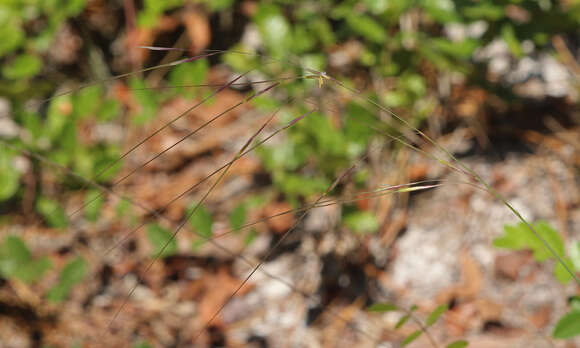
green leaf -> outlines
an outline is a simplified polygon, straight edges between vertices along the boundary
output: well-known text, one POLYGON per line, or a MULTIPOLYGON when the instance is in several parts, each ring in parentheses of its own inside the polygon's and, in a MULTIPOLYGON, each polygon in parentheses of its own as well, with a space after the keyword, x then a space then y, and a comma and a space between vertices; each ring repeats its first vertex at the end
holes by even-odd
POLYGON ((49 259, 45 257, 37 260, 32 260, 20 266, 14 273, 14 277, 15 277, 27 283, 34 282, 41 278, 44 273, 51 268, 52 264, 49 259))
POLYGON ((572 262, 576 271, 580 271, 580 242, 578 242, 575 244, 570 245, 570 248, 569 255, 572 262))
MULTIPOLYGON (((564 257, 565 255, 565 248, 564 243, 562 239, 557 230, 552 227, 545 221, 540 220, 536 222, 533 226, 537 233, 541 235, 552 248, 559 256, 564 257)), ((536 236, 534 240, 538 240, 537 244, 542 246, 542 249, 546 255, 546 259, 553 257, 552 253, 540 242, 536 236)))
POLYGON ((445 305, 440 305, 434 310, 430 313, 426 320, 426 325, 429 326, 433 325, 448 309, 448 304, 443 304, 445 305))
POLYGON ((145 88, 148 87, 143 79, 135 78, 131 78, 129 84, 131 89, 133 89, 133 95, 139 108, 133 120, 134 124, 140 125, 144 124, 154 118, 155 115, 158 109, 157 97, 152 91, 145 88))
POLYGON ((291 27, 287 20, 277 6, 270 4, 261 3, 254 18, 265 44, 275 57, 279 57, 291 51, 293 40, 291 34, 291 27))
POLYGON ((91 115, 96 111, 103 101, 102 95, 103 93, 101 86, 96 85, 94 86, 90 86, 81 90, 74 98, 74 104, 75 114, 79 117, 85 117, 91 115))
POLYGON ((234 0, 204 0, 204 1, 209 7, 213 12, 225 10, 233 6, 234 0))
POLYGON ((343 221, 346 226, 354 231, 354 232, 367 234, 368 233, 373 233, 377 231, 379 226, 375 216, 372 212, 366 211, 355 211, 357 212, 350 213, 343 218, 343 221))
MULTIPOLYGON (((197 85, 202 83, 205 81, 207 73, 209 69, 209 63, 207 59, 203 59, 190 62, 185 64, 181 64, 174 68, 172 70, 169 75, 170 84, 174 87, 188 85, 197 85)), ((195 89, 180 87, 176 90, 186 95, 193 95, 198 91, 195 89)))
POLYGON ((2 244, 0 244, 0 272, 7 277, 12 277, 21 265, 26 263, 30 260, 31 256, 30 252, 25 243, 19 238, 15 236, 7 236, 4 240, 2 244))
POLYGON ((462 348, 467 347, 469 343, 467 341, 463 340, 457 340, 459 341, 455 341, 447 345, 446 348, 462 348))
POLYGON ((574 337, 580 334, 580 311, 572 311, 561 318, 556 325, 553 334, 554 338, 562 339, 566 339, 574 337))
POLYGON ((5 78, 14 80, 19 79, 26 79, 32 77, 40 72, 42 65, 42 61, 37 56, 25 54, 17 57, 2 67, 2 73, 5 78))
POLYGON ((165 257, 173 255, 177 252, 177 240, 174 238, 172 238, 172 233, 168 230, 167 230, 156 224, 150 224, 147 228, 147 234, 148 238, 151 243, 155 248, 154 255, 161 253, 160 257, 165 257), (163 250, 163 252, 160 251, 163 250))
POLYGON ((401 344, 403 347, 407 345, 416 339, 420 336, 421 336, 422 332, 421 330, 416 330, 416 331, 407 336, 402 342, 401 344))
POLYGON ((459 21, 459 16, 457 15, 455 5, 453 1, 449 0, 426 0, 422 3, 424 8, 428 14, 440 23, 456 22, 459 21))
MULTIPOLYGON (((505 235, 494 240, 493 245, 500 248, 505 248, 513 250, 531 249, 533 251, 535 260, 541 262, 554 257, 552 253, 547 249, 543 243, 530 229, 525 223, 521 223, 512 226, 508 225, 504 226, 505 235)), ((543 238, 560 257, 565 258, 565 250, 563 242, 557 231, 544 221, 538 221, 533 226, 534 230, 543 238)))
POLYGON ((410 315, 406 314, 408 315, 405 315, 399 319, 395 326, 395 329, 399 329, 401 327, 407 322, 410 317, 410 315))
POLYGON ((517 59, 523 56, 523 51, 521 47, 520 43, 517 37, 513 25, 507 24, 502 27, 501 34, 503 39, 507 44, 510 51, 517 59))
POLYGON ((152 346, 146 342, 141 342, 139 343, 138 343, 132 346, 132 348, 152 348, 152 346))
POLYGON ((237 205, 232 211, 229 216, 230 224, 234 230, 239 231, 246 221, 246 206, 243 202, 242 204, 237 205))
POLYGON ((13 22, 3 23, 0 26, 0 37, 2 38, 0 41, 0 57, 5 55, 17 49, 24 42, 25 36, 24 31, 21 29, 19 24, 13 22))
MULTIPOLYGON (((557 280, 562 284, 567 284, 572 278, 572 276, 560 262, 556 262, 554 266, 554 268, 553 273, 557 280)), ((570 258, 566 257, 562 259, 566 264, 570 270, 574 270, 574 266, 570 258)))
POLYGON ((16 278, 28 283, 38 280, 51 265, 49 259, 45 258, 34 260, 31 258, 31 254, 25 243, 19 238, 15 236, 7 236, 0 246, 0 274, 7 278, 16 278))
POLYGON ((54 200, 44 197, 40 197, 36 203, 36 207, 37 211, 41 214, 45 221, 52 227, 59 228, 63 228, 67 226, 67 217, 64 211, 58 202, 54 200))
POLYGON ((84 207, 86 217, 89 221, 93 222, 97 220, 100 214, 100 212, 104 204, 105 200, 104 194, 97 190, 92 190, 85 196, 85 209, 84 207))
POLYGON ((84 278, 88 269, 88 263, 81 257, 77 257, 66 265, 61 272, 58 283, 49 290, 47 297, 51 302, 60 302, 67 298, 72 287, 81 282, 84 278))
POLYGON ((258 234, 257 230, 253 228, 247 234, 244 239, 244 243, 247 247, 248 246, 254 241, 258 234))
POLYGON ((383 43, 386 39, 387 35, 384 27, 377 22, 372 18, 368 16, 356 14, 352 14, 348 16, 347 15, 346 20, 347 24, 356 32, 368 40, 375 43, 383 43))
POLYGON ((570 300, 569 302, 571 307, 572 311, 580 311, 580 296, 573 296, 570 300))
POLYGON ((0 152, 0 202, 8 199, 12 197, 18 191, 20 174, 15 169, 12 163, 12 157, 9 153, 9 151, 4 151, 4 150, 0 152))
POLYGON ((460 42, 453 42, 447 39, 441 38, 435 38, 430 41, 435 49, 456 59, 464 60, 468 59, 472 57, 474 51, 478 48, 480 44, 477 40, 469 39, 464 40, 460 42))
POLYGON ((104 121, 109 121, 113 120, 120 114, 121 110, 121 106, 119 102, 115 100, 109 99, 110 100, 105 100, 102 104, 98 113, 98 116, 99 120, 104 121))
POLYGON ((398 310, 398 308, 396 305, 388 303, 377 303, 368 307, 368 311, 373 312, 377 312, 381 313, 398 310))
POLYGON ((493 21, 497 21, 506 15, 503 7, 498 5, 493 4, 488 2, 482 2, 477 5, 466 7, 463 10, 464 15, 469 18, 474 19, 485 19, 493 21))
POLYGON ((212 234, 213 219, 210 212, 202 205, 200 205, 190 218, 189 221, 190 225, 192 226, 196 233, 204 237, 204 239, 211 238, 212 234))

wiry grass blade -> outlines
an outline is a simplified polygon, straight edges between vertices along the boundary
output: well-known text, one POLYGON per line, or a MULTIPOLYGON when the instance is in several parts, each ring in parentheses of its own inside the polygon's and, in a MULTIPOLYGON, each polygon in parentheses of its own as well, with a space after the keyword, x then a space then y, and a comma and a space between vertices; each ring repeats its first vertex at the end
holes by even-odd
MULTIPOLYGON (((165 204, 161 209, 162 210, 166 209, 175 202, 194 190, 206 181, 218 173, 249 153, 275 136, 290 127, 301 119, 313 112, 311 111, 292 120, 286 125, 278 129, 268 136, 244 151, 240 156, 224 164, 218 168, 178 195, 165 204)), ((125 241, 132 235, 135 233, 147 223, 144 222, 125 235, 104 253, 109 253, 125 241)), ((159 214, 153 210, 155 217, 159 218, 159 214)))
MULTIPOLYGON (((275 112, 258 130, 254 135, 252 135, 221 174, 214 182, 211 186, 190 212, 186 216, 173 232, 171 236, 163 246, 159 250, 153 259, 147 266, 144 271, 146 273, 150 270, 154 263, 161 257, 168 246, 176 237, 180 231, 191 218, 215 188, 225 176, 235 161, 239 158, 254 139, 266 126, 274 117, 275 112)), ((109 327, 113 324, 116 318, 123 309, 136 289, 139 284, 135 284, 135 286, 131 289, 119 308, 115 313, 110 322, 109 327)))
MULTIPOLYGON (((262 90, 255 93, 251 96, 229 107, 201 125, 199 127, 185 135, 176 142, 166 148, 132 170, 127 174, 113 183, 112 186, 116 186, 147 165, 171 150, 215 121, 224 115, 242 105, 250 101, 254 98, 266 92, 279 85, 278 81, 262 90)), ((190 112, 194 108, 202 104, 203 100, 187 110, 169 123, 158 129, 158 131, 147 137, 136 145, 132 147, 132 149, 126 152, 117 162, 160 131, 184 115, 190 112)), ((73 212, 69 214, 69 218, 73 216, 88 206, 102 196, 100 194, 82 205, 73 212)), ((239 80, 240 76, 231 81, 239 80)), ((102 170, 101 174, 105 172, 102 170)))

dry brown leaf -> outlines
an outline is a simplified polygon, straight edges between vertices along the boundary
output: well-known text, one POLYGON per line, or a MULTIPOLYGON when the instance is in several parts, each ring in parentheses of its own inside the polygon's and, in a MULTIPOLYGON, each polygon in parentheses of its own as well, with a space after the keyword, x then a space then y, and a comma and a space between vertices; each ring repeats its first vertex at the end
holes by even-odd
POLYGON ((532 258, 530 252, 526 251, 518 251, 496 256, 495 261, 495 273, 497 276, 504 277, 511 280, 517 280, 519 276, 521 270, 523 266, 531 262, 532 258))
MULTIPOLYGON (((294 223, 294 218, 293 214, 287 214, 267 220, 267 226, 276 233, 282 233, 286 231, 291 228, 294 223)), ((292 208, 288 203, 284 202, 273 202, 264 208, 263 216, 266 217, 278 214, 288 210, 291 210, 292 208)))
POLYGON ((188 36, 189 36, 194 53, 198 53, 207 47, 211 41, 211 31, 208 19, 205 14, 194 8, 190 7, 186 11, 183 16, 183 22, 186 28, 188 36))

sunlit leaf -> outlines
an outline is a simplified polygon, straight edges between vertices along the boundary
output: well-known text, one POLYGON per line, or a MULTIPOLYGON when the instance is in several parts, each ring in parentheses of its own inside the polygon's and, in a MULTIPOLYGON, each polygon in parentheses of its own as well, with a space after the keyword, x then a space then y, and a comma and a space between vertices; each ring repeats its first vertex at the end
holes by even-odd
POLYGON ((49 290, 47 297, 51 302, 60 302, 67 298, 72 287, 81 282, 84 278, 88 269, 88 263, 81 257, 77 257, 66 265, 61 272, 58 283, 49 290))
POLYGON ((380 313, 398 310, 398 308, 396 305, 388 303, 377 303, 368 307, 368 311, 375 312, 380 312, 380 313))
POLYGON ((161 253, 161 257, 165 257, 173 255, 177 252, 177 240, 174 238, 172 238, 172 232, 163 228, 156 224, 150 224, 147 228, 147 234, 148 238, 151 243, 155 248, 154 255, 161 253))
POLYGON ((242 203, 238 205, 234 208, 230 214, 229 218, 231 227, 236 230, 238 230, 245 224, 246 220, 246 205, 242 203))
POLYGON ((26 79, 32 77, 40 72, 42 68, 42 63, 41 59, 34 55, 25 54, 18 56, 7 64, 2 67, 2 73, 5 78, 14 80, 17 79, 26 79))
POLYGON ((52 227, 59 228, 63 228, 67 226, 68 220, 66 215, 63 209, 57 201, 44 197, 40 197, 36 203, 36 207, 37 211, 41 214, 45 221, 52 227))
POLYGON ((459 340, 454 342, 453 342, 447 345, 446 348, 463 348, 468 346, 469 344, 467 341, 463 340, 459 340))
POLYGON ((558 322, 553 332, 553 337, 561 339, 566 339, 571 338, 580 334, 580 311, 572 311, 561 318, 558 322))
POLYGON ((440 305, 434 310, 430 313, 426 320, 426 325, 429 326, 433 325, 440 317, 442 315, 448 310, 448 306, 449 305, 445 304, 444 305, 440 305))
POLYGON ((420 336, 421 336, 422 332, 421 330, 416 330, 405 338, 402 342, 401 344, 403 347, 407 345, 412 342, 420 336))
POLYGON ((407 322, 410 317, 408 314, 406 315, 405 315, 399 319, 395 326, 395 329, 399 329, 401 327, 407 322))

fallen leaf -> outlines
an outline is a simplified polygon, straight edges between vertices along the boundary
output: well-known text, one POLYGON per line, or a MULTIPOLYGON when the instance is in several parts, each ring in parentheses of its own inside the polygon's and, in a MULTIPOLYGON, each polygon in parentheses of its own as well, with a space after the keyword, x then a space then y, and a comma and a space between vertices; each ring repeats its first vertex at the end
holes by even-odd
POLYGON ((183 22, 186 28, 188 36, 189 36, 194 53, 198 53, 207 47, 211 41, 211 31, 208 19, 206 15, 197 10, 193 8, 189 8, 183 15, 183 22))

